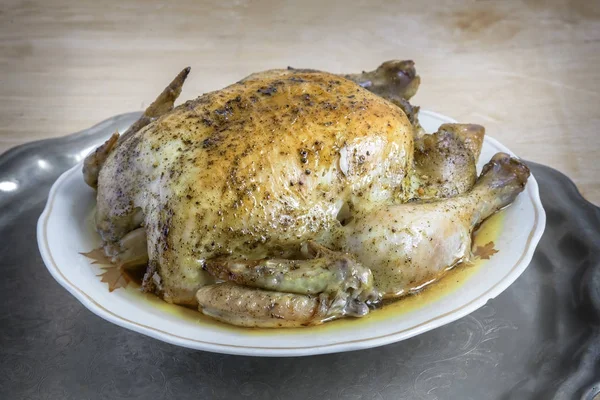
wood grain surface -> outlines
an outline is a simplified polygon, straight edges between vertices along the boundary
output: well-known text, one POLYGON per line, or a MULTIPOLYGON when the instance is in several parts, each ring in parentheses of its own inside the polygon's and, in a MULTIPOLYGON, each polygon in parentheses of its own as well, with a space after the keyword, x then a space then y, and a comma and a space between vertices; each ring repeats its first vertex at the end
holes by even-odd
POLYGON ((600 25, 600 1, 573 0, 487 1, 450 0, 422 2, 410 1, 177 1, 60 1, 3 0, 0 9, 0 152, 27 141, 64 135, 79 131, 116 114, 143 109, 184 65, 193 67, 181 97, 186 100, 208 91, 218 89, 258 70, 288 66, 316 68, 333 72, 351 72, 374 68, 386 59, 414 59, 423 83, 413 103, 463 121, 484 124, 488 132, 522 157, 557 168, 572 178, 587 199, 600 205, 600 25))

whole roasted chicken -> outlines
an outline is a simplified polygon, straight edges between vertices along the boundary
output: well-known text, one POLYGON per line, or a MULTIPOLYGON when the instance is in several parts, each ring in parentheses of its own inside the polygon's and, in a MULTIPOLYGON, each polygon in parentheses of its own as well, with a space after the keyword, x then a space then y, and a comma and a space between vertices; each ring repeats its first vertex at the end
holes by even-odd
POLYGON ((212 92, 172 108, 190 68, 183 70, 134 125, 121 135, 117 133, 84 160, 84 180, 97 190, 96 223, 107 255, 122 268, 146 267, 142 289, 158 294, 167 302, 198 307, 205 314, 235 325, 270 327, 310 325, 345 316, 364 316, 383 299, 407 295, 438 279, 446 270, 471 256, 471 232, 486 218, 511 202, 523 189, 530 172, 523 163, 503 153, 495 154, 477 178, 475 166, 483 142, 484 128, 478 125, 445 124, 434 134, 426 134, 418 123, 418 108, 408 103, 420 83, 412 61, 388 61, 374 71, 349 76, 302 69, 272 70, 254 74, 222 90, 212 92))

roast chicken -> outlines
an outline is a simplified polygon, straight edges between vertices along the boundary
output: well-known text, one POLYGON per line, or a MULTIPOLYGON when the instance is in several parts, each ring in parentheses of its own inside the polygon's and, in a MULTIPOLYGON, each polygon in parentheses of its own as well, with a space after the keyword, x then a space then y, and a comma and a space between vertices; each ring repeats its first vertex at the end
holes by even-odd
POLYGON ((96 225, 107 255, 122 268, 146 267, 142 289, 156 293, 167 302, 196 307, 206 315, 240 326, 278 327, 311 325, 346 316, 362 317, 384 299, 401 297, 422 289, 458 263, 470 259, 472 231, 491 214, 511 203, 524 187, 530 172, 522 162, 503 153, 493 156, 478 178, 475 167, 483 142, 484 128, 473 124, 444 124, 433 134, 425 134, 418 121, 418 108, 409 103, 420 83, 412 61, 388 61, 374 71, 348 75, 336 75, 319 71, 292 68, 255 73, 232 85, 173 107, 190 68, 183 70, 134 125, 121 135, 116 134, 84 160, 85 181, 97 191, 96 225))

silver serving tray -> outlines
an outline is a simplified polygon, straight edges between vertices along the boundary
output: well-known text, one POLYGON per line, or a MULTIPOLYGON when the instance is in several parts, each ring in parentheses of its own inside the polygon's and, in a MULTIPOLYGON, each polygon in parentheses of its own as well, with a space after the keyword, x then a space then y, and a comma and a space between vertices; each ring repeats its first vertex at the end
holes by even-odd
POLYGON ((138 112, 114 117, 89 129, 67 137, 36 142, 17 147, 0 156, 0 263, 2 274, 0 281, 0 399, 231 399, 235 398, 268 399, 595 399, 600 393, 600 209, 583 199, 571 181, 559 172, 539 164, 529 163, 540 186, 540 192, 547 215, 547 227, 530 266, 510 288, 479 310, 457 321, 408 340, 382 347, 354 352, 299 358, 256 358, 215 354, 176 347, 110 324, 90 312, 51 278, 37 251, 36 222, 43 208, 51 185, 58 176, 83 158, 88 151, 117 129, 122 131, 140 116, 138 112))

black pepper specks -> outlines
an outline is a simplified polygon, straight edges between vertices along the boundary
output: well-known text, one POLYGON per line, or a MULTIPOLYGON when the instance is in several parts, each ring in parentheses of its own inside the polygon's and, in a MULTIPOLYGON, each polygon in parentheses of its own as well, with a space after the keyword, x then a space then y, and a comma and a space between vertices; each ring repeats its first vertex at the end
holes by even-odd
POLYGON ((273 94, 277 92, 277 87, 273 85, 270 86, 261 88, 257 90, 257 92, 267 96, 271 96, 273 94))
POLYGON ((300 149, 299 152, 300 156, 300 160, 302 164, 306 164, 308 161, 308 151, 304 149, 300 149))

